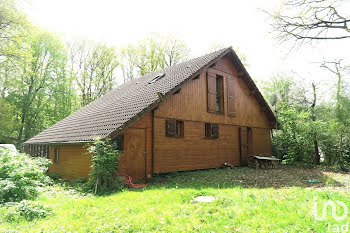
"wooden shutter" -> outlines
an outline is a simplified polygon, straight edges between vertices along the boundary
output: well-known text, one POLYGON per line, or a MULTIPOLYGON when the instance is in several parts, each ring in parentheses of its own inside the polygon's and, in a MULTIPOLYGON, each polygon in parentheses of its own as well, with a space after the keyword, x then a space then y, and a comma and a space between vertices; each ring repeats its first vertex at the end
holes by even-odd
POLYGON ((227 76, 227 84, 228 102, 228 115, 231 116, 236 116, 236 103, 234 89, 234 80, 232 76, 227 76))
POLYGON ((167 119, 166 122, 166 136, 171 137, 175 137, 176 135, 176 120, 174 119, 167 119))
POLYGON ((217 112, 216 111, 216 77, 213 73, 209 72, 207 74, 207 89, 208 93, 207 98, 207 104, 208 112, 213 113, 217 112))
POLYGON ((219 125, 215 123, 213 123, 212 126, 212 138, 219 138, 219 125))

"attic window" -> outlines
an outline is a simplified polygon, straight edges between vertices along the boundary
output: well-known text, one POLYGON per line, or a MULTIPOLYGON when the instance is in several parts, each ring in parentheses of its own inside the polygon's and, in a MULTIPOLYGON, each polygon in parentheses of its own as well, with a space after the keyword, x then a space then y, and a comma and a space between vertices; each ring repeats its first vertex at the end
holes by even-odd
POLYGON ((150 81, 149 82, 148 84, 152 84, 156 82, 160 79, 164 77, 165 75, 165 73, 158 75, 150 81))

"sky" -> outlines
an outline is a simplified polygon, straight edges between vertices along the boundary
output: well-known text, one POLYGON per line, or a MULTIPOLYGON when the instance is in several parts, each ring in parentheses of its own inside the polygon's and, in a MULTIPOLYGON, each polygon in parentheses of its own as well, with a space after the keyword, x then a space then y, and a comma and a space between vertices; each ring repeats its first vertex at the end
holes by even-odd
POLYGON ((248 65, 247 70, 253 78, 260 81, 269 79, 273 75, 280 74, 294 76, 305 82, 312 80, 322 84, 331 85, 333 77, 324 70, 320 69, 318 62, 325 59, 343 58, 350 61, 349 41, 324 42, 316 43, 291 50, 292 44, 280 44, 272 36, 269 18, 262 10, 272 11, 280 6, 280 0, 271 0, 267 1, 255 0, 238 1, 234 0, 199 1, 179 0, 175 1, 157 0, 140 1, 130 0, 126 1, 112 0, 28 0, 27 4, 22 8, 32 22, 52 32, 59 34, 67 40, 84 39, 102 42, 112 46, 121 47, 134 43, 151 33, 170 33, 185 41, 189 48, 192 57, 203 55, 215 44, 230 46, 234 48, 239 48, 240 52, 246 56, 248 65))

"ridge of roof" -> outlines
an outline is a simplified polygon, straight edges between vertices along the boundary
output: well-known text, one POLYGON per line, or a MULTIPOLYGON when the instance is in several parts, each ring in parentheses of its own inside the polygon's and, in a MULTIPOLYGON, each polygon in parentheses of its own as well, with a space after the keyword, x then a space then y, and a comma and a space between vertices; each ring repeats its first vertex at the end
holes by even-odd
POLYGON ((72 143, 81 143, 93 141, 96 137, 104 138, 114 132, 122 130, 132 123, 136 119, 137 119, 159 103, 159 92, 162 96, 166 96, 172 93, 188 79, 221 57, 230 52, 234 52, 231 47, 222 49, 166 68, 162 70, 153 72, 127 82, 117 87, 105 95, 99 98, 45 130, 25 142, 24 144, 72 143), (155 77, 165 72, 165 76, 153 83, 148 83, 155 77))

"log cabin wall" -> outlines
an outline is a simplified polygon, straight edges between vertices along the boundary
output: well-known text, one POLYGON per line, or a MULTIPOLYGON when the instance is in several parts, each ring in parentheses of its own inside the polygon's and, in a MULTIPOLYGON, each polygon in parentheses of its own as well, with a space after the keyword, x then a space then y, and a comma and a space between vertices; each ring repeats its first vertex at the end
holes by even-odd
POLYGON ((49 154, 49 158, 53 163, 49 169, 49 173, 57 173, 62 177, 66 179, 72 179, 83 178, 87 179, 91 170, 90 165, 91 167, 91 162, 88 156, 87 147, 84 145, 50 145, 49 154), (55 163, 55 149, 58 149, 59 151, 58 163, 55 163))
POLYGON ((211 113, 208 112, 207 95, 207 70, 203 71, 198 78, 189 81, 181 87, 180 91, 164 100, 154 112, 154 136, 153 165, 154 173, 217 167, 221 166, 223 162, 230 162, 235 165, 239 165, 240 161, 239 136, 239 126, 249 127, 255 129, 262 129, 259 131, 253 130, 252 134, 253 142, 255 137, 255 144, 256 152, 262 152, 265 154, 271 154, 271 145, 263 145, 266 141, 267 133, 264 134, 264 142, 260 143, 261 133, 265 131, 269 133, 270 125, 267 116, 252 93, 248 88, 242 78, 237 77, 237 72, 229 57, 224 57, 217 62, 215 66, 209 69, 211 72, 216 71, 218 75, 223 76, 224 88, 224 109, 223 114, 211 113), (166 132, 165 121, 169 118, 179 119, 184 121, 184 137, 177 138, 167 137, 166 132), (235 102, 235 116, 229 116, 228 111, 228 97, 227 82, 228 77, 233 79, 235 102), (218 139, 206 139, 204 136, 204 126, 205 122, 212 123, 218 123, 220 128, 219 133, 220 135, 218 139))

